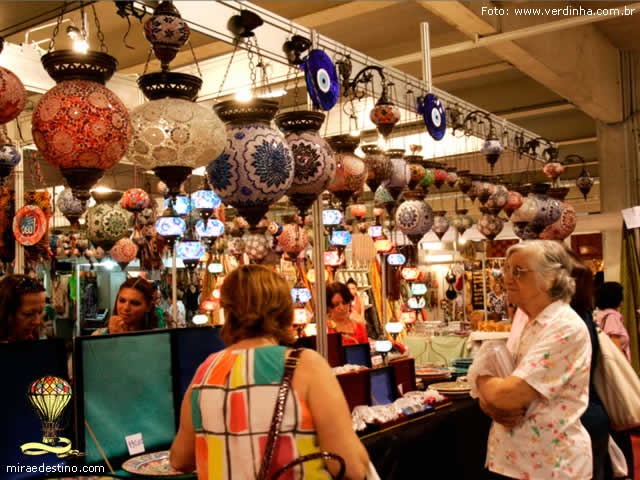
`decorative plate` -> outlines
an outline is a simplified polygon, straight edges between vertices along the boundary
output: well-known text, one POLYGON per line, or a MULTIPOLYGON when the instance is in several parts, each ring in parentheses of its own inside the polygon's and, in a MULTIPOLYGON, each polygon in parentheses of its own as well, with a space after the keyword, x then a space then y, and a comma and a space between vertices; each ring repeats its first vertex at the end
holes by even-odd
POLYGON ((340 86, 338 77, 335 66, 327 54, 321 50, 314 49, 310 51, 303 64, 307 89, 315 108, 321 109, 327 111, 334 107, 339 97, 340 91, 340 86))
POLYGON ((174 469, 169 462, 169 451, 159 451, 161 452, 147 453, 131 458, 122 464, 122 469, 129 473, 137 475, 160 476, 174 476, 183 475, 185 474, 174 469))
POLYGON ((417 368, 415 372, 416 376, 427 377, 435 377, 446 376, 450 375, 449 369, 445 368, 417 368))
POLYGON ((444 107, 441 101, 436 95, 430 93, 422 100, 419 99, 418 111, 423 115, 425 124, 430 135, 436 140, 441 140, 444 136, 446 132, 446 116, 444 107))
POLYGON ((442 382, 430 385, 429 389, 430 388, 435 390, 442 394, 452 398, 459 398, 468 396, 471 390, 471 386, 467 384, 455 382, 442 382))
POLYGON ((48 223, 45 214, 38 206, 28 205, 20 209, 15 215, 13 223, 13 232, 15 237, 18 242, 25 246, 32 246, 38 243, 42 238, 46 232, 48 223))

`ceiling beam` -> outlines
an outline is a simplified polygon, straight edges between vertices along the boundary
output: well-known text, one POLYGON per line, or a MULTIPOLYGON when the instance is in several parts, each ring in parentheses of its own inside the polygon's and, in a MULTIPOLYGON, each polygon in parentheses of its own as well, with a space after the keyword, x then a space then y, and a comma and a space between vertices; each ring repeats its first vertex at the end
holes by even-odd
MULTIPOLYGON (((479 76, 493 74, 511 70, 515 67, 507 62, 500 62, 493 64, 485 65, 459 71, 451 72, 434 76, 432 80, 434 84, 441 84, 464 80, 471 78, 475 78, 479 76)), ((388 63, 385 59, 383 62, 388 63)))
POLYGON ((397 1, 358 1, 356 2, 350 1, 341 5, 321 10, 302 16, 293 19, 292 21, 309 28, 316 29, 339 21, 343 21, 358 16, 385 8, 397 4, 397 1))
MULTIPOLYGON (((575 105, 593 118, 609 123, 621 121, 622 117, 622 99, 619 92, 620 84, 619 51, 592 25, 583 25, 574 28, 548 33, 544 36, 537 36, 516 41, 510 40, 485 46, 492 53, 510 63, 529 76, 575 105)), ((472 2, 468 6, 459 1, 417 1, 420 6, 445 21, 470 38, 475 38, 501 33, 493 18, 481 13, 483 7, 494 6, 488 2, 472 2)), ((500 17, 503 33, 522 27, 523 17, 505 15, 500 17)))
POLYGON ((508 120, 511 120, 552 114, 561 112, 570 111, 576 109, 575 105, 565 102, 560 102, 556 103, 539 105, 534 105, 512 110, 505 111, 493 112, 497 115, 508 120))

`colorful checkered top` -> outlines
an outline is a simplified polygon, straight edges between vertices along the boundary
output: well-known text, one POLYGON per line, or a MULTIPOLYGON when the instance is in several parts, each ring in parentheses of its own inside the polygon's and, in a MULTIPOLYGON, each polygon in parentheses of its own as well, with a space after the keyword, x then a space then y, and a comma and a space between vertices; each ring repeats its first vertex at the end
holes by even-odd
MULTIPOLYGON (((213 354, 198 368, 192 384, 192 419, 196 435, 196 462, 199 480, 254 480, 257 476, 267 440, 278 391, 284 370, 286 348, 279 346, 267 346, 254 349, 240 350, 225 350, 213 354)), ((310 411, 304 400, 292 390, 288 396, 280 432, 268 478, 280 468, 298 457, 320 451, 310 411)), ((331 478, 325 468, 323 460, 314 460, 289 470, 280 479, 285 480, 326 480, 331 478)))

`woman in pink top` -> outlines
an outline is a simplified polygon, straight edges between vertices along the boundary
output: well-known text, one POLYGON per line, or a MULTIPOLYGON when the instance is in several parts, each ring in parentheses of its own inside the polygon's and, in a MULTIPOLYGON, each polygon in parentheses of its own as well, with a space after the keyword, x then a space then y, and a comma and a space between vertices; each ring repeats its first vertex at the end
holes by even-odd
POLYGON ((596 318, 596 322, 605 333, 607 333, 612 340, 627 357, 630 362, 631 360, 629 341, 629 335, 624 325, 622 314, 617 311, 623 300, 623 288, 621 284, 617 282, 605 282, 600 288, 597 293, 596 302, 599 312, 596 318))

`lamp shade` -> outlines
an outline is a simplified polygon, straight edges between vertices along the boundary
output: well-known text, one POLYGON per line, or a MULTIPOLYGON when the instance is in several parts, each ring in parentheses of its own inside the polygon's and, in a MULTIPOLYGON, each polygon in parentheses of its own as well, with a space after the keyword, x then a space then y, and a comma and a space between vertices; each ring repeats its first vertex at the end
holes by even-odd
POLYGON ((208 319, 207 315, 203 314, 197 314, 192 317, 192 323, 196 325, 203 325, 207 323, 209 319, 208 319))
POLYGON ((299 303, 305 303, 312 299, 312 295, 310 289, 304 288, 295 287, 291 289, 292 298, 294 302, 299 303))
POLYGON ((177 217, 162 217, 157 220, 155 224, 155 228, 159 235, 166 237, 180 237, 184 233, 186 229, 186 225, 185 221, 181 218, 177 217))
POLYGON ((410 325, 416 322, 416 315, 415 311, 403 311, 400 315, 400 321, 406 325, 410 325))
POLYGON ((420 273, 419 269, 416 267, 407 266, 409 267, 404 267, 401 272, 401 275, 404 280, 409 281, 413 281, 417 279, 419 277, 420 273))
MULTIPOLYGON (((96 246, 102 247, 104 250, 108 250, 121 238, 128 236, 132 215, 115 202, 107 201, 100 201, 95 205, 88 209, 86 216, 87 234, 87 238, 96 246)), ((119 200, 120 194, 115 192, 114 197, 115 201, 119 200)))
POLYGON ((391 341, 389 340, 377 340, 376 342, 375 340, 374 348, 376 352, 381 353, 387 353, 392 350, 393 345, 391 341))
MULTIPOLYGON (((315 269, 309 269, 306 275, 309 282, 313 284, 316 280, 316 273, 315 269)), ((325 281, 327 281, 329 277, 329 272, 325 269, 324 268, 325 281)))
POLYGON ((126 210, 133 213, 137 213, 140 212, 149 206, 150 202, 150 198, 148 194, 143 190, 138 188, 132 188, 125 191, 121 199, 121 206, 126 210))
POLYGON ((208 269, 209 273, 216 274, 222 273, 224 272, 224 268, 222 264, 217 262, 215 263, 210 263, 208 267, 208 269))
POLYGON ((385 325, 385 329, 388 333, 393 334, 397 334, 401 332, 403 330, 404 326, 401 322, 389 322, 385 325))
POLYGON ((221 236, 224 232, 225 228, 223 223, 216 219, 211 219, 207 221, 199 220, 196 224, 196 228, 195 226, 197 236, 201 238, 204 237, 208 238, 213 237, 217 237, 221 236))
POLYGON ((71 222, 72 226, 78 223, 78 219, 83 215, 86 210, 86 203, 84 204, 74 196, 72 190, 69 188, 65 188, 58 197, 56 204, 57 207, 66 218, 71 222))
POLYGON ((378 237, 374 242, 374 246, 377 252, 380 253, 385 253, 391 251, 393 247, 393 245, 392 241, 384 236, 380 237, 378 237))
MULTIPOLYGON (((13 120, 24 110, 27 96, 26 90, 21 80, 11 71, 3 67, 0 67, 0 124, 4 124, 13 120)), ((0 45, 0 51, 3 49, 0 45)))
POLYGON ((370 237, 374 238, 375 239, 382 236, 383 234, 383 227, 380 225, 372 225, 374 226, 370 226, 368 232, 370 237))
POLYGON ((198 190, 192 194, 191 203, 193 208, 202 209, 213 210, 217 209, 221 205, 221 201, 220 197, 214 192, 210 190, 198 190))
POLYGON ((260 262, 266 257, 269 250, 268 240, 263 233, 251 233, 246 236, 245 241, 245 251, 250 259, 255 262, 260 262))
POLYGON ((424 308, 426 305, 426 301, 424 297, 410 297, 408 301, 408 305, 410 309, 418 310, 424 308))
POLYGON ((387 263, 390 265, 394 266, 398 266, 402 265, 406 262, 406 258, 403 254, 395 253, 396 254, 392 254, 387 257, 387 263))
POLYGON ((178 243, 177 248, 177 256, 184 261, 187 260, 194 260, 198 261, 205 255, 206 251, 205 246, 201 242, 195 241, 183 241, 178 243))
POLYGON ((329 241, 332 245, 339 246, 344 246, 348 245, 351 241, 352 236, 348 231, 344 230, 333 230, 329 239, 329 241))
POLYGON ((277 238, 277 242, 285 253, 291 256, 291 255, 296 256, 305 249, 309 242, 307 231, 299 225, 292 223, 284 225, 282 232, 277 238))
POLYGON ((337 225, 341 223, 343 218, 343 214, 339 210, 333 209, 329 209, 327 210, 323 210, 322 215, 323 225, 328 226, 337 225))
POLYGON ((424 295, 427 291, 427 289, 426 284, 422 283, 413 283, 411 286, 410 292, 412 295, 419 296, 424 295))
POLYGON ((325 252, 324 253, 324 264, 332 267, 336 267, 344 263, 344 256, 340 254, 337 250, 330 250, 325 252))
POLYGON ((188 215, 192 209, 192 203, 189 197, 183 196, 175 196, 177 197, 169 198, 165 199, 164 204, 165 210, 172 207, 176 214, 180 216, 188 215))

